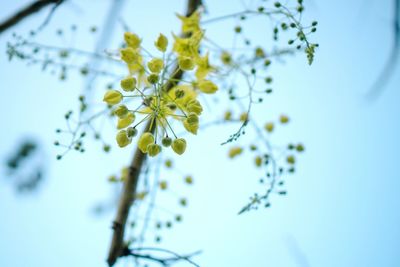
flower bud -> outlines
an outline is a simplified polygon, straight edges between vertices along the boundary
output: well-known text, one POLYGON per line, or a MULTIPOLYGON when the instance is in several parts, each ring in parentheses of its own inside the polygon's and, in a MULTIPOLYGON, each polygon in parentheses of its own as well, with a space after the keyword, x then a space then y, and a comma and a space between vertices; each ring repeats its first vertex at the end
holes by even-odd
POLYGON ((121 80, 120 84, 122 89, 125 91, 129 92, 134 91, 134 90, 136 86, 137 82, 136 78, 132 77, 128 77, 121 80))
POLYGON ((192 58, 184 56, 180 56, 178 59, 178 64, 180 68, 181 69, 185 71, 189 71, 194 69, 195 65, 194 60, 193 62, 192 58))
POLYGON ((138 131, 136 130, 138 129, 131 127, 129 127, 126 129, 128 137, 134 137, 136 136, 138 131))
POLYGON ((153 157, 157 155, 161 152, 161 146, 157 144, 152 143, 154 144, 149 144, 147 147, 148 155, 151 157, 153 157))
POLYGON ((126 131, 124 130, 122 130, 118 132, 116 136, 116 140, 119 147, 124 147, 130 144, 131 142, 131 138, 129 138, 126 131))
POLYGON ((124 36, 125 41, 129 47, 134 48, 134 49, 139 48, 141 41, 141 39, 135 34, 130 32, 126 32, 125 31, 124 36))
POLYGON ((198 115, 202 115, 201 114, 203 110, 203 109, 199 101, 195 99, 192 99, 187 103, 186 108, 189 112, 192 112, 198 115))
POLYGON ((131 47, 127 47, 120 50, 121 55, 121 59, 127 63, 128 64, 134 63, 134 62, 138 60, 140 54, 131 47))
POLYGON ((172 141, 173 140, 169 137, 164 137, 162 140, 162 145, 165 147, 169 147, 171 145, 172 141))
POLYGON ((151 74, 147 77, 147 81, 151 84, 156 84, 159 80, 159 76, 156 74, 151 74))
POLYGON ((159 185, 161 190, 166 190, 168 188, 168 184, 167 181, 163 180, 164 181, 160 181, 159 185))
POLYGON ((115 109, 113 113, 120 118, 121 118, 125 117, 128 113, 129 112, 128 108, 124 105, 121 105, 119 106, 115 109))
POLYGON ((266 123, 264 127, 267 132, 272 132, 274 129, 274 124, 271 122, 267 123, 266 123))
POLYGON ((228 155, 228 157, 231 158, 233 158, 239 155, 243 152, 243 149, 240 147, 233 147, 229 150, 228 155))
POLYGON ((199 126, 199 119, 196 113, 191 112, 193 113, 190 113, 184 121, 183 124, 186 130, 194 134, 198 134, 197 133, 199 126))
POLYGON ((292 165, 295 164, 295 157, 292 155, 288 155, 286 159, 288 163, 292 165))
POLYGON ((215 93, 218 89, 217 85, 216 85, 212 82, 208 80, 203 80, 199 82, 198 87, 200 91, 207 94, 211 94, 215 93))
POLYGON ((282 124, 285 124, 289 122, 289 117, 285 115, 281 115, 279 119, 282 124))
POLYGON ((152 60, 147 63, 147 65, 149 69, 152 73, 160 73, 160 72, 163 68, 164 67, 164 63, 162 59, 158 58, 153 58, 152 60))
POLYGON ((174 152, 178 154, 178 155, 182 155, 185 152, 186 148, 186 140, 182 138, 178 138, 173 141, 171 146, 174 152))
POLYGON ((259 167, 262 165, 262 158, 259 156, 258 155, 255 159, 255 164, 258 168, 259 167))
POLYGON ((138 147, 143 153, 147 153, 148 145, 154 143, 155 140, 153 134, 149 132, 146 132, 142 134, 138 141, 138 147))
POLYGON ((120 129, 125 128, 133 123, 135 119, 135 116, 133 112, 128 112, 126 116, 122 118, 119 118, 117 125, 117 129, 120 129))
POLYGON ((165 52, 168 45, 168 41, 167 37, 162 34, 160 34, 158 38, 155 42, 155 45, 158 50, 162 52, 165 52))
POLYGON ((121 102, 123 97, 121 93, 119 91, 115 90, 108 90, 105 94, 103 100, 105 102, 110 105, 114 105, 119 103, 121 102))

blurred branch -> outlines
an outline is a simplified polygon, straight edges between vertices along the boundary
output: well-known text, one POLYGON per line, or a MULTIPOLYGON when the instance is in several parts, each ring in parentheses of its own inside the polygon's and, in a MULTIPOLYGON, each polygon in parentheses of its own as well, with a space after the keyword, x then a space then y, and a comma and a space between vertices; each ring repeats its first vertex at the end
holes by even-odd
POLYGON ((45 7, 51 4, 55 5, 50 13, 44 22, 40 27, 41 28, 47 24, 56 8, 65 0, 38 0, 34 2, 33 2, 20 10, 1 23, 0 24, 0 34, 12 27, 24 19, 35 13, 39 11, 45 7))
POLYGON ((199 251, 186 255, 182 255, 182 256, 176 253, 169 250, 157 248, 135 248, 133 249, 128 249, 124 250, 122 256, 131 256, 138 259, 144 259, 150 261, 156 262, 163 266, 169 266, 174 263, 181 261, 185 261, 189 263, 194 266, 198 267, 200 266, 191 260, 192 257, 201 253, 201 251, 199 251), (148 254, 144 254, 140 252, 143 251, 154 251, 167 253, 173 255, 173 257, 165 258, 156 257, 152 255, 148 254))
POLYGON ((399 54, 400 46, 400 0, 394 0, 394 8, 393 29, 394 39, 390 55, 383 69, 374 83, 367 95, 367 98, 371 100, 376 99, 382 92, 384 90, 387 83, 392 75, 397 63, 399 54))

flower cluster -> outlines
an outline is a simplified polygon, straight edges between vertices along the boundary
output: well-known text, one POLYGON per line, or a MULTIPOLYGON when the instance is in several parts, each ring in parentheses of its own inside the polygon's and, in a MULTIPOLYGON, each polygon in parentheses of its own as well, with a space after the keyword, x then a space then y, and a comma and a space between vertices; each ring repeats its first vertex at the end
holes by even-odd
POLYGON ((172 120, 179 121, 186 130, 192 134, 197 134, 199 127, 199 118, 203 111, 202 105, 198 99, 199 93, 214 94, 218 89, 217 85, 207 78, 214 69, 209 62, 208 52, 201 56, 199 48, 205 32, 199 26, 200 13, 196 12, 189 17, 177 16, 182 22, 183 36, 173 36, 172 52, 167 52, 169 41, 165 35, 161 34, 153 44, 160 54, 159 58, 152 55, 141 47, 142 40, 135 33, 127 32, 123 35, 127 46, 120 50, 120 59, 126 63, 130 74, 120 81, 121 90, 108 90, 105 94, 103 100, 109 105, 113 107, 113 114, 118 117, 117 127, 120 131, 116 134, 116 141, 121 148, 129 145, 137 134, 137 126, 147 121, 148 125, 147 129, 138 139, 138 148, 143 152, 153 157, 159 154, 163 147, 171 147, 174 152, 180 155, 186 151, 186 140, 177 136, 172 126, 172 120), (130 100, 136 104, 135 108, 130 108, 125 104, 130 100), (188 80, 183 80, 183 73, 188 80), (137 117, 141 117, 136 124, 137 117))

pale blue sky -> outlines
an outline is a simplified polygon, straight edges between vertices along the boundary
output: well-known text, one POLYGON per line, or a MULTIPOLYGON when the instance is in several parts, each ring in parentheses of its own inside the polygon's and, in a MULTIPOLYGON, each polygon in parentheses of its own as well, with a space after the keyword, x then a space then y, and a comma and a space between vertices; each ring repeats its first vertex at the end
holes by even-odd
MULTIPOLYGON (((200 249, 204 252, 195 260, 202 266, 278 266, 291 267, 300 266, 296 256, 299 249, 312 267, 400 266, 399 166, 400 132, 398 115, 400 111, 398 85, 400 81, 399 67, 395 72, 382 96, 373 103, 366 101, 365 94, 386 61, 393 38, 391 30, 392 1, 365 0, 343 1, 327 1, 315 0, 305 4, 307 9, 306 18, 319 20, 319 27, 315 38, 321 45, 313 65, 308 67, 303 56, 298 56, 275 68, 274 72, 276 92, 268 106, 268 116, 285 112, 291 116, 292 122, 280 138, 284 140, 302 141, 306 146, 306 152, 299 160, 298 172, 287 180, 288 196, 274 197, 270 209, 237 216, 237 212, 251 193, 258 189, 256 174, 246 163, 225 161, 226 151, 218 146, 227 134, 210 130, 191 141, 191 148, 180 162, 195 176, 196 186, 188 191, 190 195, 190 206, 184 214, 184 223, 165 235, 163 246, 179 252, 188 252, 200 249)), ((0 136, 0 155, 2 159, 21 135, 37 136, 45 146, 49 162, 48 175, 39 192, 28 196, 18 196, 8 182, 0 181, 0 266, 24 267, 49 266, 104 266, 111 233, 109 228, 113 213, 100 217, 93 217, 90 210, 94 204, 110 197, 112 190, 104 177, 129 159, 130 151, 124 150, 109 156, 99 152, 98 145, 90 146, 86 155, 70 155, 60 162, 53 160, 57 150, 51 145, 55 137, 54 129, 63 125, 62 116, 71 106, 82 87, 82 81, 78 79, 63 83, 34 67, 28 67, 17 61, 9 63, 6 59, 5 45, 10 36, 9 32, 0 36, 0 61, 2 88, 0 95, 2 130, 0 136)), ((122 13, 127 23, 146 40, 151 40, 161 32, 177 31, 179 24, 172 13, 184 10, 184 1, 158 1, 127 1, 122 13)), ((99 1, 72 1, 59 9, 43 36, 45 40, 56 42, 53 32, 67 21, 75 21, 83 27, 102 23, 110 1, 99 1)), ((211 14, 225 14, 237 7, 229 1, 206 1, 211 14)), ((45 13, 40 13, 15 27, 14 31, 24 33, 42 22, 45 13)), ((7 13, 30 1, 8 1, 1 4, 0 18, 4 18, 7 13)), ((93 50, 94 43, 89 37, 81 36, 84 43, 74 43, 80 47, 93 50)), ((120 29, 114 35, 110 46, 118 44, 120 29)), ((225 33, 221 26, 212 33, 223 38, 225 33)), ((248 31, 260 31, 257 26, 248 31)))

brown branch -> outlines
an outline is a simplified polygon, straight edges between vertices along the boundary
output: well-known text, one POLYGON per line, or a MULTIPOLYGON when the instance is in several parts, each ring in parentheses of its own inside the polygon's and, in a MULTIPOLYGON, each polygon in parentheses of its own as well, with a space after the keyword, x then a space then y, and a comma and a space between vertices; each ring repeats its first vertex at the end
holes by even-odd
MULTIPOLYGON (((137 147, 131 164, 128 178, 124 182, 122 194, 120 198, 116 217, 113 223, 113 234, 110 248, 107 260, 108 266, 113 266, 119 257, 123 256, 123 252, 125 248, 123 242, 125 228, 130 209, 135 199, 135 195, 141 169, 146 159, 146 154, 142 153, 137 147)), ((201 4, 201 0, 188 0, 188 3, 186 12, 186 16, 190 16, 201 4)), ((174 72, 176 74, 170 79, 173 81, 178 80, 182 77, 183 73, 180 69, 176 67, 174 72)), ((170 82, 165 85, 164 90, 168 91, 172 89, 176 82, 170 82)), ((144 130, 154 132, 154 126, 151 130, 149 121, 144 130)))
POLYGON ((35 13, 39 11, 45 7, 51 4, 55 4, 56 6, 60 5, 63 0, 37 0, 26 6, 22 9, 17 12, 1 23, 0 24, 0 34, 4 32, 6 30, 12 27, 24 19, 35 13))
POLYGON ((158 248, 134 248, 132 249, 126 248, 121 256, 122 257, 131 256, 137 259, 143 259, 149 261, 156 262, 163 266, 169 266, 173 264, 181 261, 185 261, 193 266, 198 267, 200 266, 193 261, 192 262, 191 258, 201 253, 201 251, 197 251, 193 253, 186 255, 180 255, 172 251, 166 249, 158 248), (171 254, 173 256, 171 257, 165 258, 157 257, 153 255, 149 254, 143 254, 143 251, 164 252, 163 253, 171 254))

